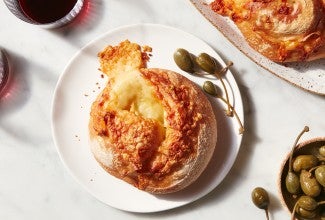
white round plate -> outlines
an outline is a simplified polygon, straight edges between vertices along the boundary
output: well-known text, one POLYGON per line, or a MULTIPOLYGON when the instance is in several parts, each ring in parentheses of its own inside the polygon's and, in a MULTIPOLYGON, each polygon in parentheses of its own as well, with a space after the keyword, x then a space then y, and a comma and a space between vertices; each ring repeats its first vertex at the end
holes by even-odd
POLYGON ((200 11, 202 15, 212 23, 230 42, 248 57, 257 64, 282 79, 294 85, 307 91, 321 95, 325 95, 325 59, 322 59, 310 62, 298 62, 286 64, 282 64, 276 63, 268 59, 257 52, 250 47, 241 33, 237 27, 231 19, 221 16, 214 12, 209 5, 214 0, 190 0, 196 8, 200 11))
MULTIPOLYGON (((106 45, 115 45, 127 39, 141 45, 147 45, 153 48, 152 55, 147 67, 158 67, 176 71, 184 75, 201 86, 206 78, 192 76, 180 70, 173 61, 173 54, 177 48, 184 48, 194 54, 205 52, 213 56, 224 64, 220 57, 209 45, 192 35, 170 27, 150 24, 140 24, 118 28, 107 33, 85 46, 74 56, 65 69, 57 84, 53 100, 52 117, 52 127, 53 137, 62 161, 78 182, 82 185, 94 196, 101 201, 113 207, 123 210, 134 212, 155 212, 175 208, 189 203, 202 197, 214 189, 224 178, 232 166, 238 153, 242 138, 238 131, 239 127, 235 119, 227 117, 224 113, 225 105, 215 98, 209 97, 213 105, 218 123, 218 141, 215 152, 211 161, 207 168, 197 181, 187 188, 179 192, 166 195, 153 195, 142 191, 106 173, 94 159, 88 144, 88 123, 91 104, 104 86, 107 80, 98 69, 99 65, 97 55, 106 45)), ((230 100, 243 121, 243 109, 241 96, 235 80, 229 71, 225 78, 230 95, 230 100)), ((215 78, 209 78, 217 84, 221 85, 215 78)))

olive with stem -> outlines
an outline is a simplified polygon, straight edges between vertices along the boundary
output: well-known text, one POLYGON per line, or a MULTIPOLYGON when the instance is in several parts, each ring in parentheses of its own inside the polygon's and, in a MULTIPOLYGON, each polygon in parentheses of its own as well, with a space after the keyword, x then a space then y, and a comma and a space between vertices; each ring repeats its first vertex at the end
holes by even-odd
POLYGON ((316 178, 309 172, 305 170, 302 170, 300 174, 300 184, 301 188, 305 195, 307 195, 312 197, 316 197, 321 194, 322 189, 316 178))
POLYGON ((318 183, 324 187, 325 187, 325 166, 323 163, 322 165, 316 166, 312 168, 308 171, 308 176, 312 176, 312 172, 314 172, 314 175, 318 183))
POLYGON ((300 197, 299 198, 295 204, 292 211, 291 220, 294 220, 297 213, 300 217, 301 217, 305 219, 313 219, 316 217, 317 213, 317 209, 319 205, 321 205, 325 204, 325 201, 318 202, 313 198, 309 196, 304 195, 300 197))
POLYGON ((303 130, 300 132, 295 141, 292 148, 289 159, 289 168, 288 173, 285 179, 285 182, 286 188, 290 194, 295 194, 299 193, 300 189, 300 180, 298 176, 292 171, 292 160, 294 151, 299 140, 304 133, 309 131, 309 127, 307 126, 305 126, 303 130))
MULTIPOLYGON (((218 93, 215 85, 210 81, 205 81, 203 85, 203 90, 210 95, 211 95, 222 100, 223 102, 227 104, 227 100, 220 95, 218 93)), ((235 116, 235 117, 238 122, 240 127, 239 130, 239 134, 243 134, 244 130, 244 127, 235 109, 230 104, 230 107, 235 116)))
MULTIPOLYGON (((221 64, 208 54, 206 53, 201 53, 196 57, 183 48, 178 48, 174 53, 173 57, 176 64, 179 68, 186 72, 191 73, 195 73, 195 69, 199 68, 209 74, 213 75, 217 77, 221 83, 225 93, 226 98, 224 98, 220 95, 217 95, 217 98, 220 98, 227 105, 226 116, 232 117, 234 113, 240 125, 240 129, 239 133, 241 134, 244 132, 244 128, 237 114, 232 106, 229 101, 229 97, 227 89, 223 79, 222 80, 222 75, 226 73, 229 67, 233 65, 233 62, 229 61, 226 66, 222 68, 221 64)), ((214 91, 206 92, 210 94, 214 93, 214 91)), ((203 85, 204 90, 207 85, 203 85)), ((209 83, 213 85, 213 83, 209 81, 209 83)))
POLYGON ((197 65, 203 70, 217 77, 220 81, 225 92, 227 108, 226 114, 228 115, 226 116, 232 116, 232 112, 229 101, 229 97, 227 89, 223 79, 222 80, 222 76, 229 68, 229 67, 233 65, 233 62, 229 61, 226 66, 227 67, 221 68, 221 65, 212 57, 208 54, 206 53, 202 53, 198 55, 195 60, 197 65))
POLYGON ((300 217, 302 217, 306 219, 310 219, 315 217, 317 213, 316 214, 316 209, 318 206, 318 205, 317 201, 313 198, 312 197, 303 195, 303 196, 300 197, 295 204, 292 211, 291 219, 294 220, 297 213, 300 217))
POLYGON ((255 188, 254 188, 251 194, 251 197, 253 202, 258 208, 266 210, 265 211, 267 220, 269 220, 269 211, 268 209, 270 201, 269 198, 267 191, 263 188, 261 187, 257 187, 255 188))
POLYGON ((295 171, 297 173, 301 172, 303 170, 308 170, 314 167, 318 164, 318 160, 319 161, 317 157, 313 155, 298 155, 294 160, 292 165, 293 171, 295 171))

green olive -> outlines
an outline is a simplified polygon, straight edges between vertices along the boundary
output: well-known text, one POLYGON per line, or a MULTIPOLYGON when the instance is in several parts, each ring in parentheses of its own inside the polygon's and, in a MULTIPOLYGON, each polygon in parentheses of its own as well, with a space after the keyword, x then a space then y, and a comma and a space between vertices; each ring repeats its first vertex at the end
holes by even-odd
POLYGON ((319 152, 321 156, 325 157, 325 144, 323 147, 322 145, 319 149, 319 152))
POLYGON ((267 192, 264 188, 260 187, 257 187, 252 191, 251 196, 253 202, 258 208, 263 209, 267 209, 269 204, 269 197, 267 192))
POLYGON ((293 172, 288 172, 288 173, 285 180, 286 188, 287 189, 289 193, 294 194, 296 194, 300 192, 300 181, 298 175, 297 175, 293 172))
POLYGON ((301 196, 296 203, 294 211, 301 217, 305 219, 311 219, 315 217, 316 217, 317 213, 318 203, 315 199, 309 196, 304 196, 301 196))
POLYGON ((217 69, 219 68, 222 69, 217 64, 214 58, 213 58, 209 55, 206 53, 200 53, 196 58, 196 63, 200 68, 206 72, 211 73, 209 74, 214 74, 217 69))
POLYGON ((318 161, 317 157, 313 155, 300 155, 295 158, 292 167, 293 165, 293 170, 298 173, 299 172, 302 170, 308 170, 313 167, 317 165, 318 161))
POLYGON ((192 58, 190 53, 186 50, 182 48, 178 48, 174 53, 173 58, 174 56, 174 60, 178 67, 184 71, 191 73, 195 72, 194 71, 194 66, 192 58))
POLYGON ((317 213, 315 210, 309 211, 311 210, 306 210, 302 208, 298 207, 298 209, 296 211, 297 214, 305 219, 312 219, 316 217, 317 213))
POLYGON ((302 196, 298 199, 297 204, 300 208, 302 208, 306 210, 312 211, 316 209, 318 206, 318 205, 317 201, 313 198, 309 196, 302 196))
POLYGON ((307 195, 312 197, 316 197, 320 194, 322 189, 320 185, 317 181, 316 178, 311 175, 312 174, 305 170, 302 170, 302 171, 300 175, 300 183, 302 191, 307 195))
POLYGON ((217 91, 214 84, 210 81, 205 81, 203 85, 203 90, 207 93, 213 96, 216 96, 217 95, 217 91))
POLYGON ((294 152, 296 148, 298 142, 301 137, 304 133, 309 131, 309 127, 305 125, 303 129, 296 138, 291 150, 289 159, 288 164, 288 174, 287 174, 285 182, 286 182, 286 187, 289 192, 293 194, 297 194, 299 192, 300 186, 300 180, 297 175, 292 171, 293 167, 292 162, 294 152), (299 181, 297 180, 299 179, 299 181))
POLYGON ((315 177, 319 184, 321 184, 324 188, 325 186, 325 165, 322 165, 318 167, 315 171, 315 177))

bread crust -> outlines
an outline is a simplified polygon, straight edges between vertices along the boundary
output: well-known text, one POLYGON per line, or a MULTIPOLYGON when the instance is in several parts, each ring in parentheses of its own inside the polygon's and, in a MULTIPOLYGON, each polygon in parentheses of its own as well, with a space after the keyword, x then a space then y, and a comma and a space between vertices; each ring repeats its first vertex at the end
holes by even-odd
MULTIPOLYGON (((142 190, 155 194, 164 194, 178 191, 186 187, 196 180, 205 169, 213 154, 217 139, 217 129, 215 116, 210 102, 198 86, 183 76, 173 71, 157 68, 146 69, 141 66, 137 71, 133 72, 135 78, 140 76, 152 90, 152 94, 155 99, 163 108, 163 120, 152 119, 138 113, 134 113, 129 109, 119 109, 111 105, 113 85, 119 81, 114 77, 110 79, 107 85, 92 105, 89 123, 89 130, 91 151, 98 162, 108 173, 142 190)), ((118 73, 114 72, 114 76, 118 73)))
POLYGON ((277 62, 291 62, 308 61, 325 58, 325 8, 323 0, 292 0, 280 2, 273 0, 215 0, 211 4, 212 9, 221 15, 230 17, 235 23, 245 38, 248 43, 252 48, 271 60, 277 62))
MULTIPOLYGON (((174 114, 180 116, 166 124, 165 140, 160 140, 158 147, 153 146, 155 149, 148 158, 143 157, 143 160, 150 161, 151 166, 142 170, 130 171, 125 170, 121 171, 116 160, 123 151, 119 151, 115 143, 95 125, 108 115, 102 107, 102 100, 109 97, 106 88, 92 107, 90 123, 89 125, 91 144, 91 149, 96 159, 105 170, 116 177, 125 181, 145 191, 157 194, 169 193, 181 190, 196 180, 206 167, 213 153, 216 143, 217 134, 215 117, 210 103, 199 87, 184 77, 172 71, 160 69, 141 69, 141 74, 154 84, 158 99, 163 98, 162 102, 165 107, 166 119, 170 117, 174 114), (184 92, 188 93, 188 97, 177 96, 177 92, 184 92), (191 100, 189 106, 185 106, 182 101, 186 102, 187 100, 191 100), (164 167, 159 169, 157 164, 164 162, 164 167), (178 91, 174 89, 181 87, 185 90, 178 91), (164 152, 163 159, 158 155, 164 152), (188 123, 184 120, 190 120, 193 123, 188 123), (181 143, 185 146, 177 145, 177 142, 181 143), (180 150, 176 147, 184 147, 180 150), (164 79, 165 84, 161 84, 164 79)), ((107 124, 103 126, 115 126, 112 124, 107 124)))

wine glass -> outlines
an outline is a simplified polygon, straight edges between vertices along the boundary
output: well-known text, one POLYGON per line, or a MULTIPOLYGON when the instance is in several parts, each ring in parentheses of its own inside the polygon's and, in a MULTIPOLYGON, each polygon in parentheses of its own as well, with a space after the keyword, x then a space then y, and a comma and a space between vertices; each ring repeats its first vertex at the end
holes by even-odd
POLYGON ((75 19, 80 12, 84 4, 84 0, 30 0, 4 0, 7 7, 16 17, 26 22, 31 24, 38 25, 45 28, 56 28, 61 27, 69 23, 74 19, 75 19))
POLYGON ((10 73, 8 60, 5 52, 3 48, 2 50, 0 47, 0 99, 3 93, 4 93, 9 81, 10 73))

